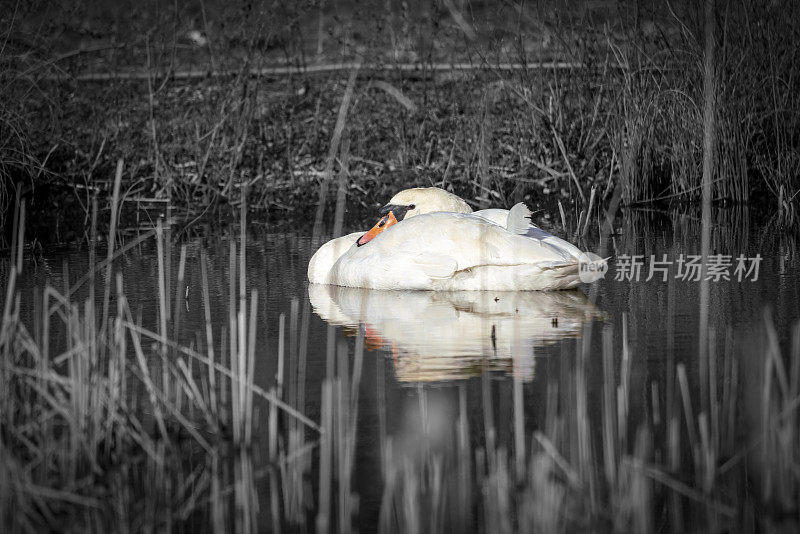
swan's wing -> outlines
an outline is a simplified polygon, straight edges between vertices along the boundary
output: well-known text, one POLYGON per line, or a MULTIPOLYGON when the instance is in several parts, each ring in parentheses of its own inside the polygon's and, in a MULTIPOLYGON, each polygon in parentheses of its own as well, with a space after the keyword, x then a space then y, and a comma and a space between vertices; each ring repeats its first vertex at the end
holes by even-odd
POLYGON ((476 216, 494 223, 502 227, 506 228, 510 210, 493 208, 475 211, 470 215, 476 216))
POLYGON ((404 221, 375 239, 377 256, 395 259, 394 263, 406 261, 440 277, 444 276, 454 268, 453 272, 485 266, 506 266, 526 264, 539 264, 543 267, 567 264, 575 261, 568 252, 543 240, 531 239, 508 232, 506 228, 471 214, 441 213, 430 213, 404 221))
POLYGON ((452 257, 444 254, 398 251, 392 259, 392 263, 397 268, 414 272, 420 272, 431 278, 440 279, 449 278, 455 273, 458 268, 458 262, 452 257))
POLYGON ((515 234, 521 235, 544 242, 576 259, 583 253, 579 248, 567 241, 545 231, 533 224, 530 219, 532 213, 524 203, 518 203, 509 210, 506 229, 515 234))
POLYGON ((538 239, 568 254, 577 261, 583 253, 581 249, 565 240, 543 231, 537 227, 534 226, 529 232, 535 235, 545 234, 545 237, 535 237, 538 239))

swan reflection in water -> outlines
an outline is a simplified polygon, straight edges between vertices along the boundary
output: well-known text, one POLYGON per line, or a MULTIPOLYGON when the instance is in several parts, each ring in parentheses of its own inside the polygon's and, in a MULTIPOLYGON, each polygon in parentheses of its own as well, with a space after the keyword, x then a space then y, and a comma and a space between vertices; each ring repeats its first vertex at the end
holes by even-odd
POLYGON ((567 338, 579 338, 584 324, 593 319, 602 319, 606 316, 580 291, 539 292, 465 291, 442 292, 424 291, 390 291, 309 284, 309 297, 315 313, 331 325, 341 326, 352 333, 362 322, 365 326, 367 348, 389 349, 394 357, 396 375, 399 381, 409 382, 454 380, 468 378, 487 370, 504 370, 526 381, 534 378, 534 348, 553 344, 567 338))

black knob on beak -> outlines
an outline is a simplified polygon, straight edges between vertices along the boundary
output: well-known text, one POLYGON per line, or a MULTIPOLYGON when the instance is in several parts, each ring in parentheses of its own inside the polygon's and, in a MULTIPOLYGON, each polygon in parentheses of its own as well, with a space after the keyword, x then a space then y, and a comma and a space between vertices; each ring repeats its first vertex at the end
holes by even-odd
POLYGON ((381 208, 379 213, 382 217, 392 212, 399 223, 405 216, 407 212, 410 208, 410 206, 402 205, 387 204, 381 208))

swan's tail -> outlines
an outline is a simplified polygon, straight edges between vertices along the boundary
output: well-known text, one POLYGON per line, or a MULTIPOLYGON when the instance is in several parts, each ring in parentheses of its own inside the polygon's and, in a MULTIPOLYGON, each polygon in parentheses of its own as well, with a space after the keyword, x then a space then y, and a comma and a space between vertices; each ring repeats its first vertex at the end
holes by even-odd
MULTIPOLYGON (((532 213, 525 204, 520 202, 515 205, 509 210, 506 226, 507 230, 515 234, 526 235, 532 225, 531 220, 532 213)), ((549 235, 545 232, 541 233, 549 235)))
POLYGON ((570 262, 558 263, 552 262, 549 264, 538 266, 543 270, 554 276, 559 278, 571 276, 577 276, 579 272, 579 263, 577 262, 570 262))
POLYGON ((528 273, 522 272, 519 273, 525 281, 516 280, 520 288, 546 290, 571 289, 580 284, 579 271, 579 265, 577 262, 567 261, 564 262, 556 261, 550 262, 543 262, 536 264, 528 273))

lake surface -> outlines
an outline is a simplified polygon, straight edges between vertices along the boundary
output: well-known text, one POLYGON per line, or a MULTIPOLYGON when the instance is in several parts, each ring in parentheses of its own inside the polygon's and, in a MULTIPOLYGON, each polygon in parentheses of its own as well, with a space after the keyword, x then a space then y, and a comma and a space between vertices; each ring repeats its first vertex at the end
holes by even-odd
MULTIPOLYGON (((691 393, 699 395, 704 383, 699 358, 701 282, 677 278, 679 257, 700 253, 700 221, 695 216, 629 211, 621 216, 609 246, 610 270, 605 279, 575 291, 553 293, 453 292, 388 292, 307 285, 305 268, 314 248, 308 235, 270 232, 252 223, 246 239, 246 289, 259 291, 254 380, 266 392, 275 387, 280 365, 283 399, 313 421, 322 421, 326 377, 344 392, 337 412, 339 436, 330 452, 333 464, 330 522, 341 529, 349 510, 357 530, 458 530, 469 526, 491 531, 510 505, 521 525, 520 509, 492 497, 493 488, 507 488, 521 499, 524 487, 503 479, 500 462, 516 467, 519 478, 536 450, 548 450, 540 436, 549 436, 579 478, 585 454, 568 428, 586 425, 591 456, 599 465, 609 378, 626 383, 630 421, 647 421, 657 442, 666 435, 666 420, 682 412, 674 366, 684 364, 691 393), (640 279, 620 279, 621 257, 643 255, 640 279), (647 282, 651 258, 670 261, 666 282, 659 271, 647 282)), ((800 318, 800 287, 796 241, 767 221, 755 223, 741 210, 715 211, 711 252, 731 256, 727 280, 709 281, 709 322, 720 378, 727 358, 738 362, 738 381, 746 398, 750 371, 762 365, 765 312, 772 318, 782 346, 786 348, 793 323, 800 318), (737 259, 761 256, 758 272, 736 273, 737 259)), ((268 403, 256 403, 253 457, 256 531, 271 530, 279 501, 279 524, 291 530, 313 530, 319 514, 321 449, 317 433, 284 419, 279 424, 279 448, 290 460, 269 471, 268 403)), ((214 235, 174 237, 170 243, 167 287, 172 315, 182 311, 172 339, 199 350, 206 344, 201 252, 206 253, 214 340, 222 346, 229 318, 230 233, 238 240, 238 229, 232 227, 214 235), (185 276, 179 288, 180 246, 186 246, 185 276)), ((145 328, 157 330, 159 310, 157 246, 148 239, 116 261, 131 310, 145 328)), ((87 251, 55 250, 25 259, 25 274, 19 281, 24 300, 46 282, 59 289, 88 271, 87 251)), ((619 429, 622 452, 633 450, 636 428, 619 429)), ((694 512, 687 506, 679 507, 687 515, 669 520, 691 526, 694 512)), ((84 286, 72 299, 78 302, 91 296, 84 286)), ((736 509, 743 505, 734 494, 726 503, 736 509)), ((595 250, 598 241, 590 239, 583 247, 595 250)), ((5 281, 9 267, 5 260, 0 277, 5 281)), ((748 421, 751 416, 745 407, 738 416, 748 421)), ((737 444, 747 436, 730 436, 737 444)))

